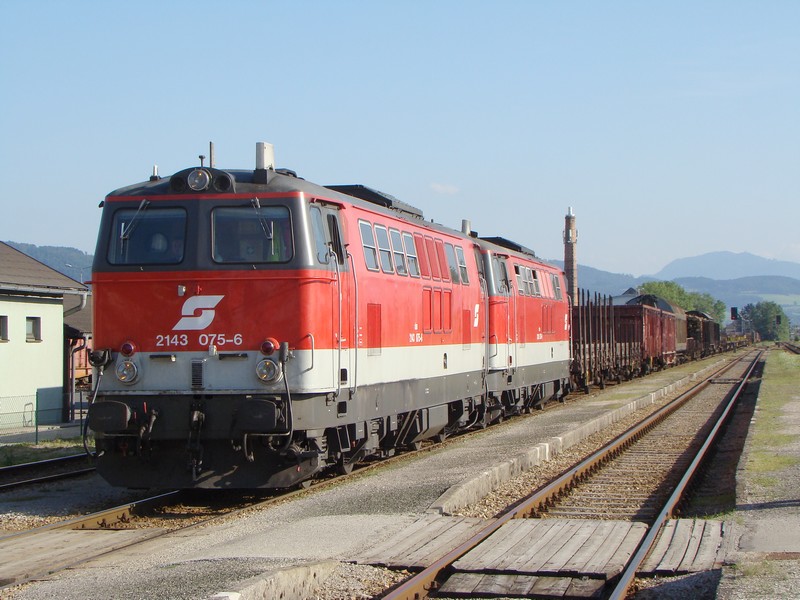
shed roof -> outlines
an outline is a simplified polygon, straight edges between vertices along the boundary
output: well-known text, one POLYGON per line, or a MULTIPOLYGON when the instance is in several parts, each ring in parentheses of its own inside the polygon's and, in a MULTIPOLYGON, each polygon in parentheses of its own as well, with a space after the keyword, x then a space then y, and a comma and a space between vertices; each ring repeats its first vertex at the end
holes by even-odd
POLYGON ((5 243, 0 241, 0 291, 13 291, 25 293, 44 293, 58 295, 71 292, 86 292, 88 287, 72 279, 5 243))
MULTIPOLYGON (((64 317, 65 324, 77 330, 82 334, 92 334, 93 330, 93 317, 92 304, 93 298, 90 292, 86 299, 86 304, 84 308, 73 313, 69 314, 64 317)), ((80 306, 82 300, 80 296, 74 295, 67 295, 64 299, 64 307, 65 313, 80 306)))

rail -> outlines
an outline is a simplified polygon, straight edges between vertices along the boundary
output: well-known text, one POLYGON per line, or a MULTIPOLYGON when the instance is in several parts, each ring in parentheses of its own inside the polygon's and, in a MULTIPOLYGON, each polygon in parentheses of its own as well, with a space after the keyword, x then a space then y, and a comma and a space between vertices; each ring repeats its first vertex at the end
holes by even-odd
POLYGON ((672 515, 675 508, 681 499, 692 479, 705 459, 709 450, 715 443, 720 431, 728 419, 735 405, 752 375, 753 371, 763 355, 763 351, 759 351, 727 402, 726 406, 692 462, 641 543, 639 548, 629 562, 627 568, 622 574, 615 588, 609 596, 609 600, 621 600, 626 597, 635 578, 636 572, 652 548, 663 526, 672 515))
MULTIPOLYGON (((563 492, 573 486, 575 482, 631 444, 707 387, 716 379, 737 365, 739 361, 734 361, 718 370, 636 425, 631 428, 579 463, 570 468, 550 483, 514 505, 467 540, 435 561, 429 566, 381 597, 386 600, 418 600, 425 597, 438 586, 436 581, 455 561, 480 544, 506 523, 513 519, 529 517, 563 492)), ((646 555, 662 524, 671 513, 709 448, 715 439, 753 370, 761 357, 760 352, 752 362, 745 376, 730 399, 714 427, 673 494, 668 500, 666 506, 657 519, 658 526, 653 525, 631 561, 636 560, 636 564, 631 569, 633 576, 646 555)), ((633 580, 627 578, 627 569, 620 580, 626 591, 633 580)))
POLYGON ((18 487, 73 477, 94 472, 96 467, 90 466, 82 468, 72 468, 73 465, 81 463, 87 464, 87 457, 85 453, 8 466, 0 468, 0 491, 5 491, 18 487), (46 475, 35 475, 44 470, 59 470, 59 472, 46 475))

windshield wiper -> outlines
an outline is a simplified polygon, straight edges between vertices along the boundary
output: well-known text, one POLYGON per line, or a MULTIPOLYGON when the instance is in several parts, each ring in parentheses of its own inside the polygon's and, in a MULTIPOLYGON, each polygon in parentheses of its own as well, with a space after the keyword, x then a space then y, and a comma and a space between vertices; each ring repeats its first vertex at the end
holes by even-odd
POLYGON ((146 209, 150 202, 146 199, 142 199, 138 207, 136 212, 129 223, 122 230, 120 234, 120 240, 123 242, 127 241, 130 237, 139 221, 138 219, 141 213, 143 213, 146 209))
POLYGON ((268 222, 261 212, 261 207, 259 198, 255 197, 250 201, 254 209, 266 239, 270 242, 270 253, 274 255, 274 240, 273 236, 274 230, 272 221, 268 222))

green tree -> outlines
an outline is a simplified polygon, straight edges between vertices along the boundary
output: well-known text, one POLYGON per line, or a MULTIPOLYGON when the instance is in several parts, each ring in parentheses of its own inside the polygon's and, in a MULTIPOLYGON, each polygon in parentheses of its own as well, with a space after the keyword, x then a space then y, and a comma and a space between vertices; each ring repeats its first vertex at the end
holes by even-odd
POLYGON ((747 304, 743 309, 739 311, 740 318, 745 324, 749 323, 754 330, 761 336, 762 340, 778 341, 790 339, 790 325, 788 317, 777 303, 769 301, 766 301, 755 304, 747 304))
POLYGON ((661 297, 687 311, 692 310, 700 311, 709 315, 716 321, 720 323, 725 319, 726 311, 726 306, 722 301, 714 299, 711 295, 705 293, 687 292, 682 286, 670 281, 655 281, 643 284, 639 289, 640 293, 651 294, 661 297))

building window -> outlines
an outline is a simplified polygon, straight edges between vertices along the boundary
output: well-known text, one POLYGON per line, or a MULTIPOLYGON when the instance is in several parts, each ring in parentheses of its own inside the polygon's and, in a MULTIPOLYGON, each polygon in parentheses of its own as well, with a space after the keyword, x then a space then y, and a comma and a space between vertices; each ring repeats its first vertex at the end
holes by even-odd
POLYGON ((8 316, 4 315, 0 315, 0 342, 4 342, 8 341, 8 316))
POLYGON ((26 317, 26 342, 37 342, 41 341, 41 317, 26 317))

